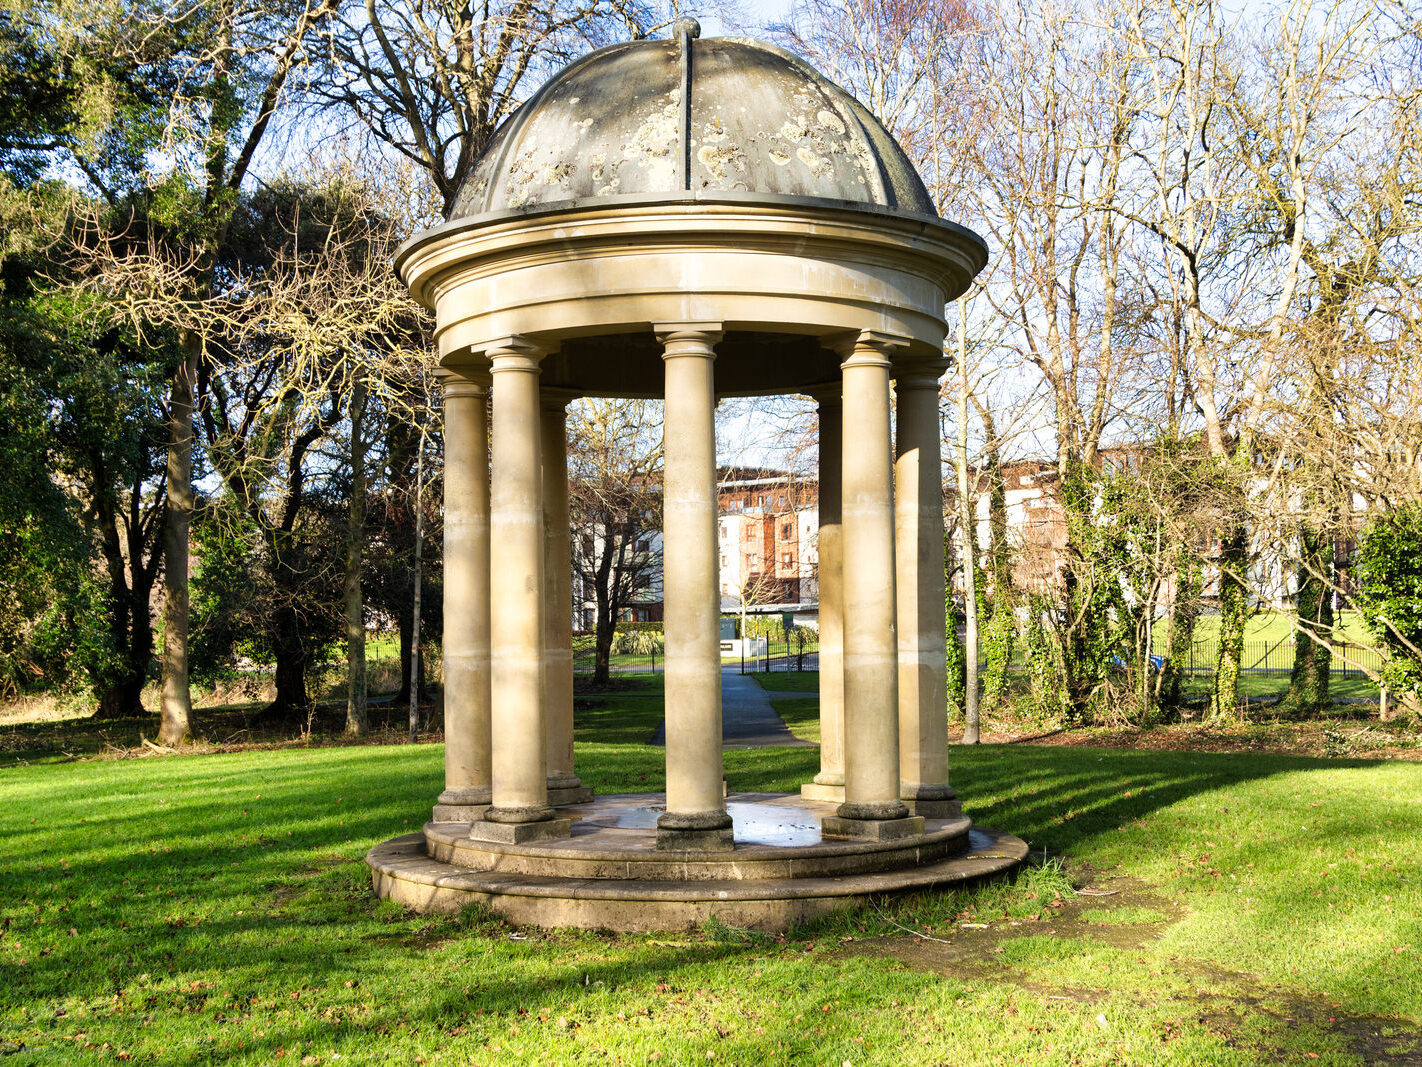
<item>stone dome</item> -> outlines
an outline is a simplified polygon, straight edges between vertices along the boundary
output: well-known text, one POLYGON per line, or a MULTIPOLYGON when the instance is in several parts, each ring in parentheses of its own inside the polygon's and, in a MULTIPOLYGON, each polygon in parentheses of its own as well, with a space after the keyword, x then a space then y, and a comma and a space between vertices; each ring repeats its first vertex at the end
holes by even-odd
POLYGON ((857 100, 792 53, 763 42, 735 37, 699 39, 695 20, 679 20, 675 39, 623 42, 593 52, 558 73, 496 131, 450 210, 450 222, 497 214, 642 201, 816 202, 876 212, 935 218, 938 214, 915 168, 883 125, 857 100))

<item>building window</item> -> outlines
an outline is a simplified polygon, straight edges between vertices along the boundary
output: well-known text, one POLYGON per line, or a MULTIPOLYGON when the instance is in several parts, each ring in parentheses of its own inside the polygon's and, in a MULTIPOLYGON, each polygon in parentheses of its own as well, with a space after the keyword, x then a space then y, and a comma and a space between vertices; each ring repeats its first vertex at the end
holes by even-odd
POLYGON ((793 535, 793 523, 787 522, 783 524, 782 523, 781 534, 782 539, 790 539, 793 535))
POLYGON ((639 553, 645 553, 650 551, 650 543, 648 539, 637 539, 635 550, 639 553))

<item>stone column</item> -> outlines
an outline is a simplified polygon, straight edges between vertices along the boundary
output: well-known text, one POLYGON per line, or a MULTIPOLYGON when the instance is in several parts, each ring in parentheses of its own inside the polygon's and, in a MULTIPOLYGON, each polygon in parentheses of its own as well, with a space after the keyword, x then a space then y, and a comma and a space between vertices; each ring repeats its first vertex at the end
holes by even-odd
POLYGON ((657 849, 731 850, 732 824, 724 805, 719 638, 718 554, 714 417, 714 346, 720 339, 719 324, 686 323, 657 325, 665 365, 663 579, 666 668, 665 674, 667 810, 658 820, 657 849))
POLYGON ((819 432, 818 534, 817 539, 819 616, 820 770, 811 783, 802 786, 802 795, 810 799, 844 802, 844 692, 843 663, 841 481, 842 443, 842 410, 839 383, 812 394, 817 401, 819 432))
POLYGON ((444 490, 444 623, 445 788, 433 809, 435 822, 468 822, 481 818, 491 801, 489 605, 489 555, 488 370, 483 366, 443 372, 445 465, 444 490))
POLYGON ((948 783, 946 699, 943 509, 940 436, 938 410, 940 360, 904 368, 896 378, 895 536, 896 540, 900 774, 902 799, 915 814, 939 818, 958 816, 962 809, 948 783))
POLYGON ((544 629, 547 784, 549 803, 556 806, 591 801, 592 791, 583 787, 574 770, 573 721, 573 666, 571 632, 571 545, 566 434, 567 394, 546 390, 541 393, 541 440, 544 529, 544 629))
POLYGON ((866 330, 841 348, 843 412, 842 475, 844 666, 845 799, 835 815, 822 819, 823 834, 884 840, 923 833, 923 817, 911 815, 900 799, 899 768, 894 532, 890 435, 890 356, 901 340, 866 330))
POLYGON ((569 835, 570 820, 556 818, 547 796, 544 661, 543 531, 539 365, 543 352, 519 336, 500 340, 489 347, 493 401, 491 494, 492 766, 492 807, 470 829, 471 838, 510 843, 569 835))

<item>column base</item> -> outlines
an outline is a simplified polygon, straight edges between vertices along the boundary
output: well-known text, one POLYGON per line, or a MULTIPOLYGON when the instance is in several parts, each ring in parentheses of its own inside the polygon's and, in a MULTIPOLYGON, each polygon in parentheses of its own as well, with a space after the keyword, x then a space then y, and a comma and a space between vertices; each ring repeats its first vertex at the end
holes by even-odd
POLYGON ((585 786, 575 774, 548 776, 546 785, 549 805, 556 807, 588 803, 594 799, 594 790, 590 787, 585 786))
POLYGON ((930 818, 956 818, 962 815, 962 804, 956 797, 956 792, 948 785, 921 785, 915 786, 903 785, 900 798, 912 814, 920 815, 930 818))
POLYGON ((923 835, 925 828, 925 819, 920 815, 888 819, 866 819, 848 818, 836 815, 822 817, 821 822, 821 834, 826 837, 837 837, 876 841, 890 841, 923 835))
POLYGON ((433 806, 432 821, 439 823, 450 822, 461 822, 468 823, 483 819, 489 808, 490 804, 450 804, 438 803, 433 806))
POLYGON ((555 818, 532 822, 507 823, 503 822, 491 822, 484 818, 470 824, 469 837, 474 840, 508 844, 520 844, 535 841, 562 839, 571 837, 571 819, 555 818))
POLYGON ((843 803, 845 799, 845 789, 843 784, 825 784, 818 781, 802 784, 801 792, 803 798, 834 803, 843 803))
POLYGON ((687 829, 665 828, 658 826, 655 847, 657 851, 699 851, 703 852, 730 851, 734 849, 733 830, 730 826, 718 829, 687 829))
POLYGON ((948 800, 933 800, 927 799, 905 798, 904 803, 912 814, 937 819, 959 818, 962 814, 962 803, 956 799, 948 800))
POLYGON ((491 805, 491 788, 486 787, 461 787, 447 788, 439 795, 433 809, 432 822, 471 822, 482 819, 491 805))
POLYGON ((660 851, 729 851, 734 847, 732 819, 723 809, 697 812, 666 812, 658 818, 656 848, 660 851))

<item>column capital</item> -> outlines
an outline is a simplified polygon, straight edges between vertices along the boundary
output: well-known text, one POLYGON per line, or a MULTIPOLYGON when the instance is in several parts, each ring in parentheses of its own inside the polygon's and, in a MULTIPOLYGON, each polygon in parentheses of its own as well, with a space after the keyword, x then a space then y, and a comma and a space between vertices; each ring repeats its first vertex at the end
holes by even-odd
MULTIPOLYGON (((703 344, 709 348, 720 342, 723 337, 723 323, 718 321, 686 321, 677 322, 653 323, 652 327, 657 340, 665 346, 680 342, 689 342, 703 344)), ((685 355, 699 353, 682 351, 674 354, 685 355)), ((714 356, 714 351, 705 354, 714 356)))
POLYGON ((896 367, 895 384, 897 390, 930 390, 937 393, 940 386, 940 379, 949 367, 949 361, 940 357, 916 360, 896 367))
POLYGON ((488 341, 482 346, 483 354, 489 361, 491 372, 514 371, 538 372, 540 362, 551 350, 534 342, 524 335, 510 335, 488 341))
POLYGON ((436 376, 441 385, 443 396, 446 400, 460 397, 487 398, 490 385, 490 372, 487 364, 464 364, 454 367, 441 367, 436 370, 436 376))
POLYGON ((852 331, 825 340, 825 346, 835 352, 841 359, 841 365, 878 365, 891 366, 894 354, 907 348, 910 342, 908 337, 875 330, 852 331))

